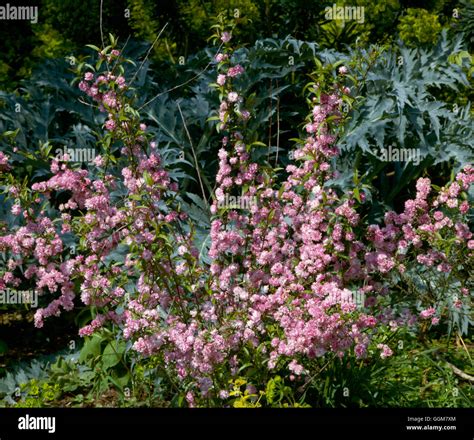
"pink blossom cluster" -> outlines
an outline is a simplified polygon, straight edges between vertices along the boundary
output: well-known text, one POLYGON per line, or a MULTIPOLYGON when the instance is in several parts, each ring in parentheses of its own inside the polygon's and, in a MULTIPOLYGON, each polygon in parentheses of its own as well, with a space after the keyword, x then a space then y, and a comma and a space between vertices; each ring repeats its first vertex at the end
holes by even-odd
MULTIPOLYGON (((125 79, 122 75, 116 75, 109 71, 106 74, 94 75, 94 73, 90 72, 85 73, 83 80, 79 82, 79 89, 84 92, 95 101, 98 103, 100 111, 109 113, 108 118, 104 125, 106 130, 113 131, 117 128, 118 124, 117 120, 113 118, 114 111, 120 110, 122 104, 118 94, 125 89, 127 86, 125 79)), ((118 50, 117 53, 110 56, 119 56, 118 50)))
MULTIPOLYGON (((146 289, 152 307, 134 303, 127 316, 126 334, 139 336, 134 348, 147 356, 162 351, 168 365, 174 367, 181 378, 190 377, 196 381, 203 395, 209 392, 208 379, 215 369, 232 360, 233 364, 243 346, 259 347, 268 357, 268 368, 275 368, 281 359, 292 359, 288 368, 297 375, 304 371, 296 358, 322 356, 329 351, 342 355, 354 346, 358 357, 365 356, 370 341, 368 333, 375 328, 380 318, 358 312, 348 280, 336 274, 343 272, 344 265, 334 252, 361 254, 365 246, 354 240, 352 229, 359 221, 352 199, 339 203, 333 190, 323 187, 332 175, 328 161, 338 153, 334 137, 330 135, 326 118, 338 112, 340 98, 323 95, 321 105, 314 112, 314 124, 319 124, 295 156, 301 160, 300 166, 288 166, 289 175, 280 192, 271 188, 271 177, 260 174, 257 164, 252 164, 241 126, 244 122, 226 99, 221 106, 221 118, 227 130, 219 156, 216 196, 212 209, 216 216, 211 225, 211 247, 209 255, 213 258, 210 283, 211 291, 203 296, 196 309, 191 301, 185 302, 186 307, 193 306, 186 321, 178 314, 166 316, 165 325, 157 321, 156 304, 166 307, 170 300, 151 285, 146 289), (217 202, 245 183, 247 195, 258 195, 259 205, 246 212, 220 209, 217 202)), ((374 281, 370 287, 375 291, 381 287, 374 281)))
POLYGON ((15 231, 0 235, 0 251, 11 255, 8 266, 8 270, 0 274, 0 290, 10 287, 18 287, 23 280, 34 282, 35 289, 39 294, 60 292, 60 296, 52 301, 43 309, 39 309, 35 315, 35 323, 36 327, 42 327, 44 318, 51 316, 59 316, 61 309, 72 310, 74 306, 73 301, 75 295, 68 271, 68 264, 60 260, 63 252, 63 241, 57 232, 52 220, 44 215, 46 214, 40 211, 36 217, 31 209, 24 212, 26 224, 15 231), (13 270, 28 262, 24 275, 24 279, 13 275, 13 270))
MULTIPOLYGON (((442 312, 436 304, 424 304, 422 309, 412 310, 391 304, 390 296, 410 268, 435 270, 442 276, 457 270, 461 258, 473 258, 474 244, 466 219, 470 205, 461 198, 474 182, 474 167, 468 166, 433 198, 430 179, 418 179, 415 198, 406 202, 402 213, 386 212, 383 224, 365 226, 358 211, 359 203, 353 194, 340 195, 330 184, 335 174, 332 163, 339 153, 335 134, 341 121, 342 93, 321 93, 314 102, 309 123, 305 127, 307 136, 294 153, 295 162, 286 167, 286 177, 279 182, 273 170, 254 161, 246 126, 250 113, 233 80, 245 71, 232 61, 232 53, 226 50, 215 57, 219 64, 217 83, 222 99, 218 112, 218 127, 223 136, 220 150, 210 232, 210 265, 200 262, 193 235, 194 225, 180 209, 178 186, 163 167, 156 143, 150 141, 146 126, 136 117, 126 120, 119 119, 120 110, 130 104, 120 90, 127 86, 124 79, 109 72, 100 74, 86 73, 79 87, 109 114, 105 127, 122 147, 115 174, 106 174, 107 154, 95 161, 100 173, 68 168, 66 160, 52 160, 50 179, 32 184, 30 200, 21 200, 18 187, 12 186, 10 192, 21 225, 10 231, 0 229, 0 251, 9 254, 8 268, 0 273, 0 289, 21 284, 20 267, 24 269, 24 278, 55 299, 35 314, 35 325, 41 327, 45 318, 73 308, 76 294, 84 305, 100 311, 79 333, 87 337, 112 322, 140 356, 158 356, 164 367, 176 374, 189 392, 188 403, 195 404, 195 396, 229 396, 228 376, 236 376, 246 362, 244 352, 255 358, 255 367, 287 372, 291 377, 308 375, 313 360, 330 354, 341 358, 351 352, 358 358, 366 358, 374 347, 384 359, 394 354, 382 336, 386 332, 427 319, 437 325, 442 312), (49 200, 53 206, 59 191, 68 199, 55 208, 58 222, 50 220, 40 205, 49 200), (244 196, 256 201, 242 209, 223 205, 229 196, 244 196), (68 252, 65 239, 72 234, 80 240, 77 253, 68 252), (216 374, 223 369, 229 374, 216 374)), ((459 302, 469 304, 468 285, 461 284, 459 302)), ((9 170, 6 156, 0 152, 0 171, 9 170)), ((223 43, 230 41, 230 33, 221 33, 223 43)))
POLYGON ((8 159, 9 159, 7 155, 0 151, 0 172, 9 170, 8 159))

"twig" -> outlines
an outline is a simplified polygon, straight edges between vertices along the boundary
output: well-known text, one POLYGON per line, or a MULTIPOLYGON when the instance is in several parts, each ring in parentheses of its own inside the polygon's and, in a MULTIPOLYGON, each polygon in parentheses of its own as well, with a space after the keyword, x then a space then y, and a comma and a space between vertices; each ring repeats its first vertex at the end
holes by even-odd
POLYGON ((166 28, 168 26, 169 22, 167 22, 161 30, 155 39, 148 51, 144 59, 140 65, 138 69, 132 78, 130 82, 130 86, 133 83, 136 77, 142 68, 144 64, 147 60, 149 56, 155 45, 166 28))
POLYGON ((273 89, 272 80, 270 77, 270 97, 269 95, 270 103, 270 107, 269 126, 268 145, 267 158, 267 162, 270 162, 270 156, 272 131, 272 114, 273 110, 272 103, 272 91, 273 89))
MULTIPOLYGON (((184 86, 193 81, 204 74, 208 69, 211 64, 212 64, 214 58, 214 56, 208 64, 207 64, 205 68, 193 77, 186 81, 181 84, 180 84, 162 92, 161 92, 141 106, 138 110, 139 111, 151 103, 159 97, 165 94, 184 86)), ((224 43, 221 43, 216 53, 220 53, 219 52, 224 43)))
POLYGON ((472 362, 473 362, 470 354, 469 351, 466 346, 462 337, 460 336, 462 335, 458 335, 459 339, 461 342, 465 351, 469 358, 472 364, 472 362))
POLYGON ((334 360, 334 356, 333 358, 328 360, 314 375, 310 377, 308 381, 300 388, 300 397, 304 393, 309 384, 313 382, 316 377, 323 372, 330 363, 331 362, 334 360))
POLYGON ((203 199, 208 209, 209 209, 209 205, 206 196, 204 188, 201 177, 201 175, 197 158, 189 131, 181 109, 179 101, 177 101, 177 104, 178 108, 187 136, 189 140, 194 160, 198 177, 199 182, 201 189, 203 197, 203 199))
POLYGON ((435 352, 434 354, 436 358, 446 363, 446 364, 455 374, 464 379, 471 382, 474 382, 474 377, 466 373, 440 356, 441 355, 435 352))
MULTIPOLYGON (((276 149, 275 166, 277 166, 278 162, 279 154, 280 134, 280 97, 281 96, 277 95, 277 132, 276 149)), ((277 81, 277 90, 278 88, 278 79, 277 81)))
POLYGON ((102 49, 104 49, 105 48, 103 32, 103 0, 101 0, 100 5, 100 31, 101 37, 102 49))
MULTIPOLYGON (((129 34, 126 40, 124 45, 121 48, 121 50, 122 54, 123 54, 127 46, 130 39, 131 35, 129 34)), ((117 58, 114 64, 110 70, 112 72, 114 72, 115 68, 118 64, 120 60, 121 59, 117 58)), ((117 40, 118 42, 118 39, 117 40)))
POLYGON ((462 378, 471 382, 474 382, 474 377, 464 372, 455 366, 444 359, 442 359, 447 365, 454 373, 462 378))
POLYGON ((91 106, 90 107, 96 108, 96 106, 85 101, 82 98, 78 98, 78 101, 83 104, 87 106, 91 106))

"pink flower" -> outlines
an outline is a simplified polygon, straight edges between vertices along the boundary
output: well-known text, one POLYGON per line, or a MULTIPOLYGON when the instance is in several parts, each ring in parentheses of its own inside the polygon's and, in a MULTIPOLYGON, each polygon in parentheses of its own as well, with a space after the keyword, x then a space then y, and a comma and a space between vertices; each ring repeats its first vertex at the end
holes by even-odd
POLYGON ((342 75, 344 75, 348 73, 348 70, 346 66, 341 66, 340 68, 339 66, 338 72, 342 75))
POLYGON ((219 74, 217 78, 217 84, 221 86, 223 86, 225 83, 226 79, 226 75, 220 74, 219 74))
POLYGON ((124 88, 126 83, 125 78, 122 76, 118 76, 115 81, 117 85, 118 85, 120 89, 124 88))
POLYGON ((102 156, 98 155, 97 155, 93 161, 93 162, 97 167, 101 167, 103 166, 105 162, 102 156))
POLYGON ((235 92, 229 92, 228 96, 229 102, 231 102, 233 103, 238 101, 239 97, 239 95, 235 92))
POLYGON ((436 311, 433 307, 429 307, 431 308, 426 309, 421 312, 420 313, 420 317, 426 319, 426 318, 430 318, 432 316, 436 313, 436 311))
POLYGON ((459 210, 462 214, 466 214, 469 210, 469 203, 467 201, 463 201, 459 206, 459 210))
POLYGON ((238 286, 239 287, 234 288, 234 293, 236 297, 237 298, 243 300, 247 300, 249 296, 248 292, 242 288, 238 286))
POLYGON ((378 343, 377 348, 382 350, 381 354, 380 355, 381 358, 384 359, 393 355, 393 352, 388 345, 384 344, 379 344, 378 343))
POLYGON ((78 86, 81 91, 86 92, 89 90, 89 85, 84 81, 80 81, 78 86))
POLYGON ((417 194, 417 199, 426 199, 431 190, 431 183, 430 179, 426 178, 419 178, 416 184, 417 194))
POLYGON ((304 371, 304 369, 297 361, 293 359, 288 366, 288 369, 297 375, 301 375, 304 371))
POLYGON ((249 111, 244 109, 244 110, 241 111, 242 119, 244 120, 248 120, 250 117, 250 113, 249 111))
POLYGON ((441 221, 444 217, 443 213, 440 211, 435 211, 435 214, 434 212, 433 216, 436 221, 441 221))
POLYGON ((226 32, 223 32, 221 36, 221 40, 225 43, 228 43, 231 39, 231 34, 229 32, 225 31, 226 32))
POLYGON ((239 75, 243 73, 244 72, 244 68, 240 65, 238 64, 235 66, 228 69, 227 75, 230 77, 234 77, 239 75))
POLYGON ((112 119, 108 119, 105 124, 105 128, 110 131, 114 131, 116 128, 116 122, 112 119))
POLYGON ((363 344, 357 344, 354 350, 357 358, 363 358, 366 356, 367 350, 367 346, 363 344))
POLYGON ((109 91, 103 95, 102 101, 103 103, 104 104, 111 108, 117 108, 118 104, 117 98, 116 97, 115 92, 111 91, 109 91))
POLYGON ((8 163, 9 157, 6 155, 1 151, 0 152, 0 171, 9 169, 8 163))
POLYGON ((195 405, 195 400, 194 395, 190 390, 186 395, 186 400, 188 403, 189 407, 194 407, 195 405))
POLYGON ((219 53, 217 54, 216 54, 215 58, 217 62, 221 62, 228 59, 228 55, 227 54, 219 53))

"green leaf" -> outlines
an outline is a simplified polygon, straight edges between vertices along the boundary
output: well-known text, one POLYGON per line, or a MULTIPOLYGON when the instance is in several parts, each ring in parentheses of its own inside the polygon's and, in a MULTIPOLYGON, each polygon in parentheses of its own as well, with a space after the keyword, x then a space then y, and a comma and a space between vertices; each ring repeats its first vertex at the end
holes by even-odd
POLYGON ((121 360, 125 351, 126 344, 122 340, 121 342, 113 341, 108 344, 105 349, 102 355, 102 364, 105 369, 111 368, 117 365, 121 360))
POLYGON ((261 146, 266 147, 267 145, 265 143, 258 141, 251 143, 251 146, 261 146))
POLYGON ((98 53, 100 50, 100 48, 96 46, 91 44, 87 44, 86 47, 88 47, 92 49, 97 51, 98 53))
POLYGON ((143 176, 145 183, 149 186, 153 186, 154 183, 152 178, 150 174, 146 171, 144 171, 143 176))
POLYGON ((90 358, 94 358, 100 355, 101 349, 101 344, 103 340, 99 335, 95 334, 93 336, 85 338, 87 339, 80 353, 79 360, 81 362, 86 362, 90 358))

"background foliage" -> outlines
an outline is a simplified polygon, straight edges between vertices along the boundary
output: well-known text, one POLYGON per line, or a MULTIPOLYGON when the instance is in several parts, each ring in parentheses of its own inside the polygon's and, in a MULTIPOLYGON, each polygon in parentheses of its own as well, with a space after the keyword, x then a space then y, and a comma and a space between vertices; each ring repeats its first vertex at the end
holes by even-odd
MULTIPOLYGON (((337 182, 343 190, 357 185, 370 200, 365 213, 370 221, 379 221, 386 208, 400 209, 403 200, 414 193, 414 180, 425 175, 435 183, 448 181, 463 165, 473 162, 474 138, 472 99, 474 4, 471 0, 388 0, 380 3, 367 0, 337 1, 337 6, 357 5, 366 7, 363 25, 326 20, 323 11, 335 1, 310 2, 301 0, 160 0, 104 0, 103 19, 104 34, 114 33, 125 46, 125 55, 139 64, 152 49, 133 86, 140 91, 138 107, 144 106, 140 113, 161 146, 166 166, 182 180, 190 215, 201 224, 198 235, 205 260, 210 221, 206 203, 213 193, 220 139, 208 115, 219 106, 217 96, 209 86, 216 74, 208 64, 216 50, 208 45, 209 30, 219 12, 238 21, 236 58, 247 70, 240 83, 247 97, 253 94, 254 117, 249 122, 249 131, 258 132, 263 145, 254 152, 273 166, 283 166, 290 162, 294 139, 301 128, 299 115, 307 113, 303 103, 304 85, 311 80, 330 84, 341 63, 350 69, 345 81, 356 99, 340 141, 343 153, 336 168, 341 171, 337 182), (422 154, 421 163, 387 163, 379 159, 381 147, 418 148, 422 154), (204 181, 204 195, 198 183, 198 171, 204 181), (166 24, 159 41, 151 45, 166 24)), ((25 2, 39 5, 40 23, 5 21, 0 31, 0 149, 23 164, 14 170, 16 176, 34 181, 51 175, 44 151, 67 145, 93 147, 105 118, 81 101, 75 78, 75 66, 92 53, 84 45, 91 42, 100 46, 99 1, 48 0, 25 2)), ((78 348, 40 358, 30 363, 16 363, 22 356, 9 334, 19 326, 32 326, 25 311, 14 309, 11 320, 3 309, 0 330, 1 381, 0 390, 3 405, 48 406, 69 401, 74 405, 92 405, 102 395, 101 405, 182 405, 182 399, 164 390, 155 364, 134 364, 125 345, 118 346, 109 333, 94 337, 78 348)), ((314 405, 327 406, 468 406, 472 404, 472 386, 455 375, 447 361, 472 374, 472 340, 436 334, 400 336, 406 345, 389 362, 346 368, 334 361, 304 396, 314 405), (357 392, 348 400, 341 394, 345 383, 357 384, 357 392)), ((303 404, 302 396, 289 396, 282 380, 272 377, 262 399, 263 405, 276 406, 303 404), (272 397, 278 388, 280 398, 272 397)), ((236 383, 235 388, 236 407, 255 404, 254 396, 245 393, 246 383, 236 383)), ((0 193, 0 219, 10 227, 17 221, 0 193)), ((74 340, 78 317, 65 315, 63 325, 74 340)), ((127 73, 132 75, 138 67, 130 65, 127 73)))

